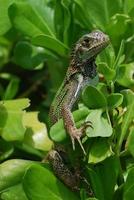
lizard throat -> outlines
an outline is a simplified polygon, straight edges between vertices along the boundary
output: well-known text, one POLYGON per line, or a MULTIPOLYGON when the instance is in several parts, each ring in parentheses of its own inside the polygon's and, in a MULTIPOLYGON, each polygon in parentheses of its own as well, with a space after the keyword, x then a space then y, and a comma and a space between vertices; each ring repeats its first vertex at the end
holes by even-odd
POLYGON ((73 70, 74 68, 74 71, 77 71, 83 74, 85 78, 86 77, 93 78, 97 75, 97 69, 96 69, 97 67, 95 63, 95 58, 90 59, 92 58, 82 61, 78 60, 74 58, 75 59, 72 59, 73 62, 71 64, 73 70))

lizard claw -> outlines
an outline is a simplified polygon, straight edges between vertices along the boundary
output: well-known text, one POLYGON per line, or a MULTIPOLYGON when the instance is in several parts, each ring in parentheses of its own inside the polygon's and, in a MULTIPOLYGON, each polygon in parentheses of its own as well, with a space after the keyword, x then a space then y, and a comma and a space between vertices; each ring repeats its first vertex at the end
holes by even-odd
POLYGON ((87 121, 83 123, 81 128, 80 128, 83 134, 84 132, 85 134, 86 129, 89 127, 91 127, 93 130, 92 122, 91 121, 87 121))
POLYGON ((75 150, 75 138, 77 140, 84 154, 86 155, 86 153, 82 144, 81 140, 80 139, 83 135, 88 127, 91 127, 93 130, 92 122, 91 121, 88 121, 84 122, 81 128, 74 130, 74 132, 75 133, 71 134, 71 138, 73 150, 75 150))
POLYGON ((71 135, 71 138, 73 150, 75 150, 75 138, 77 140, 85 156, 86 154, 85 150, 80 139, 83 133, 82 133, 80 129, 77 129, 79 130, 75 130, 77 131, 73 133, 75 134, 71 135))

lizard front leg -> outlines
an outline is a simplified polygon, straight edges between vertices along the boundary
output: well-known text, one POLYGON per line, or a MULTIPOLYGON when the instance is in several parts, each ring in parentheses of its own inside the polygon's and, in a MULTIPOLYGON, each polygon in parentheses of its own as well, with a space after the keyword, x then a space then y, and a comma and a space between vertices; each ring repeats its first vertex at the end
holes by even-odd
POLYGON ((82 127, 78 129, 76 128, 74 120, 71 112, 71 108, 72 108, 80 93, 81 89, 81 88, 83 85, 83 76, 81 74, 77 73, 70 78, 70 80, 68 86, 65 87, 68 87, 67 94, 64 99, 61 106, 61 112, 64 123, 64 126, 68 134, 70 135, 72 143, 73 149, 75 149, 75 141, 76 139, 79 143, 84 153, 85 155, 86 153, 81 142, 81 138, 85 132, 83 126, 82 127))
POLYGON ((64 105, 63 103, 62 111, 62 115, 64 122, 65 129, 66 129, 71 138, 73 149, 74 151, 75 149, 75 141, 76 139, 79 143, 85 155, 86 155, 86 153, 80 139, 81 139, 81 136, 82 138, 84 132, 82 131, 83 129, 83 127, 78 129, 76 128, 74 120, 71 112, 67 105, 64 105))

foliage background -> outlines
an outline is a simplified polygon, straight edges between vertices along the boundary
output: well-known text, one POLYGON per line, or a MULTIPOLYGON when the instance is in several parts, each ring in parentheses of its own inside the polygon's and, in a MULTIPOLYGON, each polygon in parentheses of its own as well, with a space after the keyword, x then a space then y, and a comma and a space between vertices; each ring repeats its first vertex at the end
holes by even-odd
MULTIPOLYGON (((134 197, 134 185, 133 181, 134 171, 134 130, 133 126, 134 112, 134 95, 133 93, 134 83, 134 0, 87 0, 0 0, 0 100, 0 163, 0 198, 6 200, 20 199, 18 200, 37 199, 41 200, 50 199, 83 199, 96 199, 103 200, 120 199, 129 200, 134 197), (52 142, 48 136, 48 113, 51 102, 57 89, 62 81, 69 63, 70 52, 73 45, 80 36, 93 30, 94 29, 100 29, 109 35, 111 40, 110 46, 97 58, 98 70, 101 75, 100 82, 97 88, 90 86, 83 92, 81 100, 74 114, 75 121, 78 126, 86 120, 91 120, 94 126, 93 130, 89 129, 87 130, 84 144, 87 151, 87 157, 82 159, 82 164, 85 171, 85 176, 90 183, 94 194, 94 198, 88 198, 84 189, 81 188, 80 196, 69 190, 58 180, 55 178, 48 165, 40 162, 52 147, 52 142)), ((61 120, 50 129, 49 135, 55 142, 63 142, 68 145, 68 141, 63 126, 62 120, 61 120)), ((82 151, 77 147, 78 155, 82 151)))

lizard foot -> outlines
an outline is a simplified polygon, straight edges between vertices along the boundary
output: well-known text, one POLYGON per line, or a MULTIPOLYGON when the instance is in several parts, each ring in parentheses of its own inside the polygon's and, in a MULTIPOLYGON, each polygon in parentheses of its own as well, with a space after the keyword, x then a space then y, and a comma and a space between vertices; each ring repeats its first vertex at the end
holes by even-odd
POLYGON ((92 122, 91 121, 87 121, 83 123, 80 129, 82 130, 80 131, 84 134, 87 128, 90 127, 93 129, 92 122))
POLYGON ((83 151, 83 152, 86 156, 86 153, 81 141, 81 136, 82 138, 83 133, 81 129, 80 127, 80 129, 76 129, 72 132, 71 137, 72 144, 73 148, 74 151, 75 149, 75 140, 77 140, 80 146, 83 151))
POLYGON ((82 127, 78 129, 74 129, 71 135, 71 139, 73 148, 74 151, 75 149, 75 140, 77 140, 80 146, 83 151, 83 152, 86 156, 86 153, 81 141, 81 138, 84 134, 86 129, 89 127, 93 128, 92 123, 91 121, 87 121, 83 123, 82 127))

